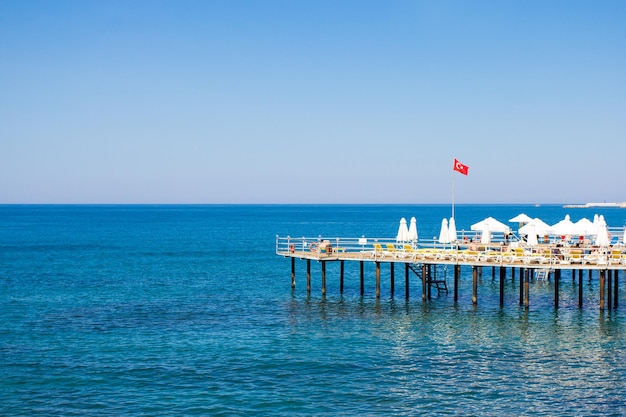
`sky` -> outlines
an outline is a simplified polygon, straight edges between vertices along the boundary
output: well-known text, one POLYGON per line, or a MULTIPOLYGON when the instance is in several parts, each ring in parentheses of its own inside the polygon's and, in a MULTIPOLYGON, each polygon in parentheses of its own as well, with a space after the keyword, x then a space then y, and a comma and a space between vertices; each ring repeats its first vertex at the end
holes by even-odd
POLYGON ((369 204, 483 204, 548 204, 626 201, 624 180, 626 110, 626 1, 588 1, 316 0, 122 0, 7 0, 0 2, 0 204, 369 204), (453 172, 454 158, 469 166, 469 176, 453 172))

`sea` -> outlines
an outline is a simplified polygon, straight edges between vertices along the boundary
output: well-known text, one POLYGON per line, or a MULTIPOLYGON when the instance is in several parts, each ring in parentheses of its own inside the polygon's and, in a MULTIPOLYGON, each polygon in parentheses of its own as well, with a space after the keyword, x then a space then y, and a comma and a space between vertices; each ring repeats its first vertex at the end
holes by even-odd
MULTIPOLYGON (((380 299, 375 297, 375 264, 365 263, 365 294, 359 292, 359 263, 345 262, 345 291, 339 291, 339 265, 327 263, 327 294, 321 296, 321 263, 311 262, 312 289, 306 292, 306 261, 296 260, 296 287, 291 287, 291 260, 276 255, 276 237, 395 237, 401 217, 417 219, 419 238, 430 239, 438 235, 442 219, 451 217, 451 205, 1 205, 0 210, 0 416, 320 416, 381 415, 546 416, 626 415, 626 276, 620 275, 618 308, 599 310, 598 276, 584 277, 584 307, 578 308, 578 285, 565 270, 561 279, 559 309, 555 309, 553 283, 536 280, 530 283, 529 308, 519 305, 518 277, 507 274, 504 307, 499 306, 499 279, 486 268, 478 283, 478 304, 471 303, 471 270, 462 269, 457 302, 451 293, 433 291, 431 300, 421 301, 421 281, 412 275, 406 300, 403 270, 396 270, 395 294, 390 293, 389 264, 382 264, 380 299)), ((573 220, 603 214, 609 226, 624 227, 626 210, 613 208, 568 209, 555 205, 457 205, 454 209, 458 233, 490 215, 503 222, 523 212, 553 225, 568 213, 573 220)))

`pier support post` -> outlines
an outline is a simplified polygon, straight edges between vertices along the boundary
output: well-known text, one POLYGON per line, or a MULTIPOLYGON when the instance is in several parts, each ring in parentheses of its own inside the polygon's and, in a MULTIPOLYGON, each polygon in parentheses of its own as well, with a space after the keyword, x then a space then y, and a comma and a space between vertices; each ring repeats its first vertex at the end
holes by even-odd
MULTIPOLYGON (((560 270, 556 270, 559 272, 555 272, 554 277, 554 301, 555 309, 559 309, 559 295, 560 275, 560 270)), ((574 272, 574 270, 571 271, 574 272)))
POLYGON ((376 261, 378 262, 375 262, 376 268, 376 298, 379 299, 380 297, 380 262, 376 261))
POLYGON ((427 278, 426 274, 427 272, 426 265, 422 263, 422 302, 426 301, 427 297, 427 278))
POLYGON ((495 273, 496 267, 494 266, 492 266, 492 280, 496 279, 495 278, 495 273))
POLYGON ((607 307, 610 311, 612 308, 612 298, 613 300, 612 293, 612 270, 607 270, 607 307))
POLYGON ((613 302, 613 308, 617 310, 617 301, 619 298, 619 283, 618 272, 620 272, 616 269, 613 273, 613 293, 614 297, 613 302))
POLYGON ((599 297, 600 297, 599 302, 599 306, 601 311, 603 311, 605 307, 605 299, 604 295, 605 291, 605 270, 603 269, 601 270, 600 271, 600 275, 599 282, 600 280, 599 297))
POLYGON ((519 285, 520 283, 519 292, 519 305, 522 306, 524 302, 524 268, 519 268, 519 285))
POLYGON ((506 267, 502 266, 499 269, 499 295, 500 307, 502 308, 504 305, 504 287, 505 283, 506 267))
POLYGON ((458 301, 458 287, 460 274, 460 270, 461 266, 457 264, 455 265, 454 266, 454 302, 458 301))
POLYGON ((530 271, 527 269, 525 269, 524 279, 521 281, 524 281, 524 305, 525 309, 529 309, 529 295, 530 275, 530 271))
POLYGON ((576 275, 576 270, 574 269, 572 269, 572 282, 574 285, 575 281, 576 275))
POLYGON ((340 294, 343 294, 344 290, 344 262, 342 259, 340 262, 340 294))
POLYGON ((326 261, 321 261, 322 277, 322 283, 321 281, 322 289, 322 296, 325 296, 326 294, 326 261))
POLYGON ((311 288, 311 260, 309 259, 307 259, 307 265, 306 269, 307 279, 307 294, 310 294, 311 288))
POLYGON ((363 296, 364 294, 364 261, 360 261, 360 295, 363 296))
POLYGON ((405 296, 408 301, 409 298, 409 264, 407 263, 405 263, 405 296))
POLYGON ((392 299, 394 297, 395 287, 395 264, 394 262, 390 262, 390 295, 392 299))
POLYGON ((579 308, 583 308, 583 270, 581 269, 579 270, 578 279, 578 287, 579 285, 578 292, 579 300, 578 304, 579 308))
POLYGON ((428 264, 427 269, 427 296, 430 301, 431 298, 431 291, 432 271, 432 265, 430 264, 428 264))
POLYGON ((293 256, 291 259, 291 283, 292 289, 295 289, 295 284, 296 286, 295 279, 295 259, 293 256))
POLYGON ((475 305, 477 304, 477 297, 478 277, 478 269, 476 266, 472 266, 472 304, 475 305))
POLYGON ((511 267, 511 270, 512 282, 516 281, 515 280, 515 275, 516 277, 515 269, 516 271, 515 267, 511 267))

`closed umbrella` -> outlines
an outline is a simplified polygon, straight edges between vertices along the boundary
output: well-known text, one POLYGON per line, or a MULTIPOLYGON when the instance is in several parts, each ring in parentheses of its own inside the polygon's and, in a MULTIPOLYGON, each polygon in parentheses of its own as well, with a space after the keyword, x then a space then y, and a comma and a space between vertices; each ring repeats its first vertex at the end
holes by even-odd
POLYGON ((527 230, 527 237, 526 242, 528 246, 537 246, 538 244, 537 232, 536 231, 535 226, 532 222, 527 225, 529 226, 527 230))
POLYGON ((481 243, 483 244, 487 244, 491 243, 491 232, 488 226, 486 228, 482 229, 481 233, 481 243))
POLYGON ((410 223, 408 235, 409 241, 413 242, 413 243, 417 242, 418 238, 418 234, 417 227, 416 218, 412 217, 410 221, 410 223))
POLYGON ((456 242, 457 240, 457 232, 455 222, 455 220, 452 216, 449 221, 448 232, 448 237, 450 242, 456 242))
POLYGON ((606 222, 603 216, 600 216, 598 223, 598 231, 596 239, 596 245, 602 247, 608 247, 610 244, 610 240, 608 234, 608 230, 606 222))
POLYGON ((397 236, 396 239, 397 242, 407 242, 410 240, 409 237, 409 231, 407 225, 407 224, 405 217, 401 218, 397 236))
POLYGON ((448 226, 448 221, 445 217, 442 221, 442 223, 438 241, 440 243, 448 243, 450 242, 448 234, 449 231, 448 226))

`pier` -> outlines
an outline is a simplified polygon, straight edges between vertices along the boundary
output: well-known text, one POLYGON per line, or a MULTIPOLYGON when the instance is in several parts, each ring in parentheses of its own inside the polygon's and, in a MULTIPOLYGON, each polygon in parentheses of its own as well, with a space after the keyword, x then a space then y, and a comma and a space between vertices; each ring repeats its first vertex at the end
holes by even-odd
POLYGON ((505 280, 509 270, 513 280, 518 275, 519 287, 519 304, 526 308, 530 307, 529 288, 531 280, 554 280, 554 307, 559 308, 559 292, 560 282, 569 271, 574 283, 578 282, 578 307, 583 308, 583 277, 598 276, 600 310, 617 309, 619 300, 619 272, 626 270, 626 249, 623 245, 617 246, 599 247, 591 245, 564 245, 560 243, 545 243, 530 247, 520 242, 485 244, 474 244, 464 240, 452 244, 442 245, 433 240, 415 245, 407 243, 398 243, 394 238, 296 238, 276 236, 276 254, 291 259, 291 282, 294 289, 296 284, 296 260, 306 261, 307 292, 311 292, 311 261, 321 263, 321 294, 326 297, 326 262, 339 262, 339 289, 343 293, 345 263, 358 263, 360 274, 360 293, 364 296, 364 262, 375 263, 375 297, 381 298, 381 264, 389 264, 390 291, 392 297, 395 289, 396 267, 403 272, 405 283, 405 298, 409 299, 409 282, 412 277, 421 283, 421 297, 423 301, 430 299, 433 290, 453 294, 454 302, 458 300, 461 268, 470 268, 472 273, 472 304, 478 304, 478 282, 485 269, 490 270, 493 277, 499 276, 500 306, 504 306, 505 280), (452 282, 448 283, 447 275, 441 276, 442 266, 452 270, 452 282))

